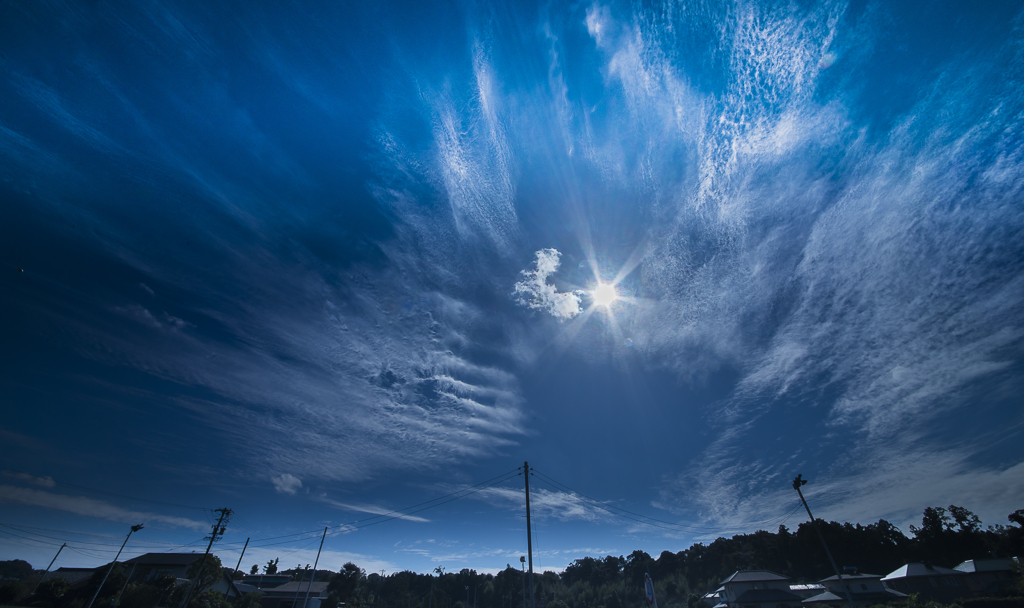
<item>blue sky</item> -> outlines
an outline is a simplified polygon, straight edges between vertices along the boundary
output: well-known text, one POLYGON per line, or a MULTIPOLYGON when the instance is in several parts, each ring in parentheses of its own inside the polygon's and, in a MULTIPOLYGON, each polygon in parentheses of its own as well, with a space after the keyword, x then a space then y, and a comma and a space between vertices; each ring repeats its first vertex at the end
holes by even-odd
POLYGON ((816 516, 847 521, 915 523, 925 506, 958 504, 996 525, 1024 503, 1024 237, 1024 16, 1017 3, 830 2, 812 3, 411 3, 267 5, 151 2, 88 4, 6 3, 0 10, 0 237, 3 424, 0 428, 0 559, 24 558, 43 568, 62 541, 73 545, 54 567, 108 562, 130 524, 145 523, 127 552, 199 547, 218 506, 236 511, 218 554, 232 565, 245 538, 254 539, 243 563, 312 563, 319 537, 302 533, 332 526, 320 566, 336 569, 349 558, 369 570, 500 569, 526 552, 521 476, 402 519, 357 529, 338 526, 460 491, 523 465, 601 502, 677 525, 659 528, 611 514, 534 477, 535 566, 556 571, 580 556, 672 551, 725 534, 802 522, 790 481, 801 472, 816 516), (617 299, 602 306, 594 296, 600 284, 615 284, 617 299))

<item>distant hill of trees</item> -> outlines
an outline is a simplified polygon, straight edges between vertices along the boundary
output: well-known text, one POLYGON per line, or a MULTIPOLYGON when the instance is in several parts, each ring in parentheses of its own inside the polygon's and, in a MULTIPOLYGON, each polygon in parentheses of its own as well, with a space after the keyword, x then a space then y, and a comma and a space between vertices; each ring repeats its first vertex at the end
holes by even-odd
MULTIPOLYGON (((638 549, 627 556, 584 557, 573 562, 560 574, 550 572, 535 575, 535 591, 538 608, 640 608, 643 603, 643 577, 646 572, 653 578, 660 608, 694 608, 701 604, 701 597, 738 569, 768 569, 804 582, 816 581, 834 574, 811 523, 805 522, 792 531, 781 525, 776 532, 760 531, 698 544, 677 553, 665 551, 655 558, 638 549)), ((913 526, 911 538, 886 520, 868 525, 818 521, 821 531, 840 566, 855 566, 862 572, 885 574, 908 562, 920 561, 950 567, 972 558, 1024 556, 1024 508, 1007 517, 1012 524, 983 527, 978 517, 963 507, 927 507, 920 527, 913 526)), ((331 581, 332 601, 344 602, 347 607, 385 606, 389 608, 522 608, 523 574, 512 566, 494 575, 480 574, 473 570, 426 575, 403 571, 383 577, 375 573, 367 575, 351 562, 331 581), (466 602, 466 586, 470 588, 469 606, 466 602)))
MULTIPOLYGON (((781 525, 776 532, 760 531, 697 544, 677 553, 665 551, 655 558, 638 549, 627 556, 584 557, 573 562, 560 574, 548 571, 534 575, 537 608, 642 608, 644 572, 654 579, 660 608, 699 608, 703 594, 718 587, 719 582, 738 569, 768 569, 808 583, 833 574, 813 527, 807 521, 792 531, 781 525)), ((920 527, 912 526, 910 538, 884 519, 868 525, 818 521, 821 531, 840 566, 855 566, 861 571, 885 575, 905 563, 919 561, 949 567, 974 558, 1024 556, 1024 508, 1007 516, 1011 524, 985 527, 976 515, 963 507, 927 507, 920 527)), ((493 576, 468 569, 449 573, 438 567, 431 575, 404 571, 382 577, 379 573, 366 573, 354 563, 345 563, 339 571, 317 570, 315 580, 329 581, 330 598, 324 608, 330 608, 342 602, 349 608, 523 608, 524 577, 520 569, 510 566, 493 576)), ((0 573, 8 573, 22 580, 0 586, 0 605, 22 599, 33 576, 26 573, 25 561, 0 562, 0 573)), ((143 583, 129 583, 119 608, 150 608, 154 597, 168 596, 168 589, 146 589, 143 583)), ((31 605, 43 608, 71 608, 81 601, 81 593, 60 595, 58 589, 48 589, 31 605)), ((229 605, 214 594, 202 594, 189 608, 215 608, 229 605)), ((105 585, 117 590, 124 584, 124 573, 105 585)), ((259 605, 253 596, 242 602, 247 608, 259 605)), ((273 560, 263 570, 277 572, 278 560, 273 560)), ((296 575, 304 570, 299 566, 280 573, 296 575)), ((95 580, 89 593, 100 583, 95 580)))

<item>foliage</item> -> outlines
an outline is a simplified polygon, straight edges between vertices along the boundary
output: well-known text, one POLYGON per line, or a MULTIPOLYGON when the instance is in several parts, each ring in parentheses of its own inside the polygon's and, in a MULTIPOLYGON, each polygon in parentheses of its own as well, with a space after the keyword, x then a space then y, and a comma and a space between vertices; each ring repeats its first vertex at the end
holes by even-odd
POLYGON ((328 593, 337 595, 339 602, 348 603, 358 585, 364 578, 365 574, 358 566, 351 562, 347 562, 342 566, 341 571, 330 580, 328 587, 328 593))
MULTIPOLYGON (((132 581, 125 588, 118 601, 117 608, 151 608, 155 606, 166 605, 165 602, 176 589, 176 580, 174 576, 165 574, 160 576, 153 581, 132 581)), ((183 593, 178 597, 179 601, 184 597, 183 593)), ((65 603, 67 608, 71 608, 70 603, 65 603)))
POLYGON ((231 608, 231 605, 225 597, 223 593, 214 590, 210 590, 202 593, 196 594, 189 604, 190 608, 231 608))
MULTIPOLYGON (((703 594, 716 588, 725 577, 740 569, 768 569, 804 582, 819 580, 833 574, 813 526, 807 521, 791 530, 781 525, 776 532, 761 531, 695 544, 679 552, 664 551, 656 558, 638 549, 626 556, 583 557, 571 563, 560 575, 553 572, 534 573, 536 608, 644 608, 643 574, 651 574, 660 608, 705 608, 703 594)), ((884 519, 868 525, 820 521, 816 522, 840 565, 856 566, 863 572, 885 574, 905 563, 930 558, 937 565, 951 567, 968 558, 1024 554, 1024 510, 1011 513, 1008 526, 998 525, 984 529, 979 518, 966 509, 952 505, 947 508, 929 506, 910 538, 884 519)), ((336 573, 317 569, 314 580, 328 580, 328 597, 322 607, 334 608, 343 602, 346 608, 523 608, 524 587, 528 589, 528 576, 510 564, 495 574, 480 574, 471 568, 449 573, 439 566, 431 575, 406 571, 389 574, 367 573, 349 561, 336 573)), ((132 582, 122 595, 120 608, 149 608, 153 606, 177 606, 184 598, 186 587, 175 587, 173 577, 166 576, 154 583, 132 582)), ((107 568, 101 568, 84 587, 54 599, 51 608, 84 608, 107 568)), ((107 605, 126 580, 120 566, 115 567, 95 606, 107 605)), ((221 572, 219 560, 196 561, 189 576, 200 575, 207 584, 214 582, 221 572)), ((197 593, 189 608, 227 608, 227 602, 219 592, 197 593)), ((0 603, 15 601, 27 593, 22 583, 0 587, 0 603)), ((992 605, 964 600, 959 608, 1024 608, 1008 601, 992 605)), ((252 593, 236 601, 235 608, 258 608, 261 595, 252 593)), ((900 603, 900 608, 932 608, 934 604, 912 597, 900 603)), ((267 574, 278 573, 276 558, 264 567, 267 574)), ((300 566, 291 572, 304 573, 309 581, 309 572, 300 566)), ((1020 592, 1024 595, 1024 578, 1020 578, 1020 592)))
POLYGON ((193 581, 194 589, 199 590, 204 589, 217 582, 222 577, 222 565, 220 560, 216 555, 209 554, 202 557, 191 564, 187 571, 187 578, 193 581))
POLYGON ((250 573, 250 575, 254 575, 258 574, 259 567, 258 564, 254 564, 251 568, 250 573))
POLYGON ((0 585, 0 605, 10 604, 14 604, 20 600, 28 592, 23 584, 19 582, 9 582, 4 584, 0 585))
POLYGON ((48 606, 56 603, 67 593, 69 585, 64 578, 54 577, 39 584, 37 588, 33 599, 42 603, 48 606))
POLYGON ((76 598, 83 598, 87 603, 98 589, 102 586, 96 598, 95 606, 108 604, 120 590, 128 578, 120 564, 115 564, 111 570, 108 564, 96 569, 84 586, 78 588, 74 594, 65 594, 69 601, 76 598), (107 574, 109 569, 109 577, 107 574))
POLYGON ((29 578, 33 573, 33 568, 28 562, 19 559, 0 561, 0 581, 23 581, 29 578))
POLYGON ((251 592, 246 594, 235 604, 235 608, 260 608, 262 596, 259 592, 251 592))

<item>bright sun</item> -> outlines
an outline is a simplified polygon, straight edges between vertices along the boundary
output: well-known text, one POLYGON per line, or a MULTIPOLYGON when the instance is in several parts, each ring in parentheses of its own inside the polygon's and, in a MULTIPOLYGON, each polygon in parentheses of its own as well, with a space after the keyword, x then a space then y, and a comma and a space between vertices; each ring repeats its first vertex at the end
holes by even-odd
POLYGON ((592 298, 595 305, 607 307, 617 299, 618 295, 614 285, 609 283, 609 284, 600 283, 591 293, 592 298))

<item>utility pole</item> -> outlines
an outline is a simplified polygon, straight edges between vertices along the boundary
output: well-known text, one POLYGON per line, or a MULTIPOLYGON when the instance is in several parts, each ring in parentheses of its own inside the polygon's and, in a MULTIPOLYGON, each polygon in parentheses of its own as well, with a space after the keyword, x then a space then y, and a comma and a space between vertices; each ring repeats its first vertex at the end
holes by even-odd
POLYGON ((43 575, 41 575, 35 586, 32 591, 29 595, 34 595, 42 581, 44 576, 48 573, 53 564, 59 555, 63 548, 67 546, 66 543, 63 543, 48 566, 43 575))
MULTIPOLYGON (((301 592, 301 583, 304 579, 304 571, 297 583, 295 597, 292 603, 293 608, 297 607, 298 601, 298 597, 301 592)), ((309 570, 309 564, 307 563, 305 570, 309 570)), ((314 571, 314 577, 315 575, 315 569, 314 571)))
POLYGON ((530 492, 529 485, 530 469, 527 461, 524 461, 525 492, 526 500, 526 514, 528 545, 529 566, 530 608, 536 608, 535 597, 534 576, 532 554, 532 540, 531 529, 530 506, 530 492))
POLYGON ((144 528, 142 524, 138 524, 131 527, 130 531, 127 536, 121 547, 117 553, 114 560, 111 565, 89 603, 87 608, 91 608, 104 584, 113 568, 116 564, 118 558, 124 547, 130 538, 131 534, 144 528))
POLYGON ((306 596, 303 604, 303 608, 305 608, 308 603, 309 595, 313 580, 315 579, 316 570, 318 563, 319 558, 326 535, 328 527, 325 528, 317 555, 314 563, 313 570, 313 574, 310 581, 309 585, 307 588, 306 596))
POLYGON ((251 537, 247 537, 247 539, 243 547, 243 549, 236 565, 235 572, 239 572, 238 571, 240 567, 240 564, 244 556, 244 554, 247 548, 247 545, 251 537))
POLYGON ((798 474, 793 483, 793 487, 797 492, 811 520, 812 525, 816 531, 822 544, 828 558, 835 572, 840 585, 846 593, 846 598, 848 601, 850 608, 854 608, 851 592, 843 580, 840 572, 828 548, 824 538, 816 522, 802 493, 801 486, 808 482, 802 479, 802 474, 798 474))
POLYGON ((114 606, 119 606, 120 599, 128 584, 132 578, 139 562, 136 562, 133 567, 128 576, 126 580, 118 594, 113 603, 114 606))
MULTIPOLYGON (((247 545, 251 537, 247 537, 247 539, 243 547, 243 549, 236 565, 235 572, 236 574, 239 570, 241 561, 242 561, 245 552, 247 548, 247 545)), ((230 588, 225 589, 225 598, 227 598, 230 588)))
POLYGON ((209 538, 209 542, 197 572, 194 580, 190 584, 184 600, 180 606, 187 608, 193 592, 198 585, 211 548, 213 544, 218 538, 224 534, 225 525, 233 512, 230 508, 222 508, 214 511, 221 514, 217 522, 213 526, 212 532, 209 538))

